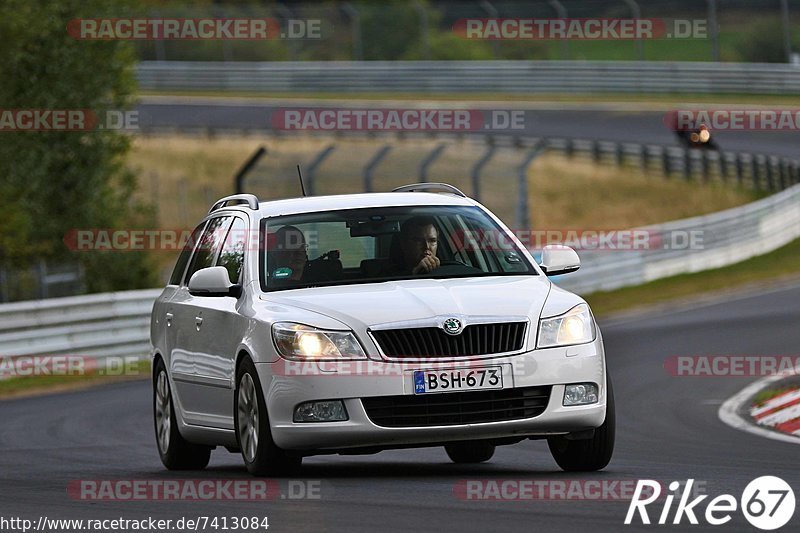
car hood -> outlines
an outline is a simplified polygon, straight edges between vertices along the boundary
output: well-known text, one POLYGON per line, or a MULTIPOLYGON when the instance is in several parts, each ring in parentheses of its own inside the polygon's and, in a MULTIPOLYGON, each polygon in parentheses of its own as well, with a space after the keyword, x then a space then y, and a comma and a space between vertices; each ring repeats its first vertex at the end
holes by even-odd
POLYGON ((439 317, 495 317, 529 317, 533 323, 538 319, 548 294, 551 285, 545 276, 495 276, 480 278, 434 279, 408 280, 274 292, 262 297, 276 303, 297 307, 325 315, 340 321, 354 329, 361 330, 374 326, 439 317))

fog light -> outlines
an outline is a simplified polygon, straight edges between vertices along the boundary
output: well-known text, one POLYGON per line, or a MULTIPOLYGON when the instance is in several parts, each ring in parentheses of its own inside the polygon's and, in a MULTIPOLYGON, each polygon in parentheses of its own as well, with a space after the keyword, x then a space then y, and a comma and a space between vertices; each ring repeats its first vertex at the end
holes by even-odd
POLYGON ((570 406, 592 404, 598 402, 598 386, 593 383, 581 383, 577 384, 566 385, 563 402, 563 406, 570 406))
POLYGON ((316 401, 308 402, 298 405, 295 409, 293 417, 293 422, 326 422, 345 421, 349 419, 344 405, 341 400, 333 400, 331 401, 316 401))

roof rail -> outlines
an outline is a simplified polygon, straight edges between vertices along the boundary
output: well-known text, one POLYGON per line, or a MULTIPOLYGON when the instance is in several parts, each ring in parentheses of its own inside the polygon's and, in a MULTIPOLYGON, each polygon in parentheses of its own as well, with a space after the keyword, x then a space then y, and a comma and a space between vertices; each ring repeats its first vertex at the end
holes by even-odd
POLYGON ((444 192, 454 194, 466 198, 467 196, 459 189, 451 185, 444 183, 429 183, 418 183, 406 185, 393 189, 392 192, 420 192, 418 191, 444 192))
POLYGON ((227 206, 229 202, 234 203, 247 203, 249 208, 253 210, 259 210, 259 200, 254 194, 236 194, 234 195, 228 196, 221 199, 214 203, 208 213, 210 214, 219 209, 227 206))

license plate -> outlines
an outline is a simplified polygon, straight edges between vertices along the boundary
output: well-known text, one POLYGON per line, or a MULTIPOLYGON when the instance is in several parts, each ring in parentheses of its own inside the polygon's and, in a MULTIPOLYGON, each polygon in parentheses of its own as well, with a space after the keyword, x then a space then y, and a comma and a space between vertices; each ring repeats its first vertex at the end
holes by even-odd
POLYGON ((470 368, 439 370, 418 370, 413 373, 415 394, 437 393, 493 389, 503 389, 501 366, 495 367, 470 368))

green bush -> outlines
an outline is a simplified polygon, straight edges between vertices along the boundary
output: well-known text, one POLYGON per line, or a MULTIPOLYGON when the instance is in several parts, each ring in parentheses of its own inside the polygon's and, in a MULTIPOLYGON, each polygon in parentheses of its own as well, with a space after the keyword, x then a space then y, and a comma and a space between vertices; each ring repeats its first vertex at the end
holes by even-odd
POLYGON ((750 26, 746 32, 736 44, 735 49, 739 56, 739 60, 747 62, 767 62, 778 63, 787 61, 783 38, 783 28, 781 22, 776 19, 761 19, 750 26))

